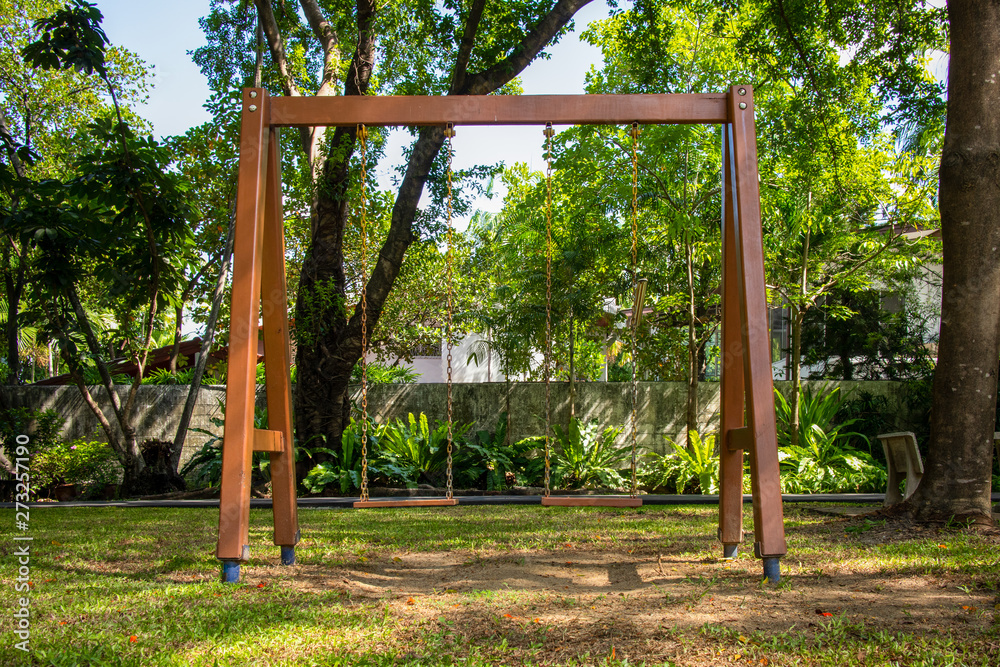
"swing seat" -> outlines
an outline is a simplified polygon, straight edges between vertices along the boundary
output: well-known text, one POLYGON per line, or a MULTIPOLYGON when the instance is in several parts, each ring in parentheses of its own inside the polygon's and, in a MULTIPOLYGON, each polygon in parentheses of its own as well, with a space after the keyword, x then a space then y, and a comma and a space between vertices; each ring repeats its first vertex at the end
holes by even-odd
POLYGON ((458 500, 454 498, 408 498, 404 500, 379 500, 357 501, 353 503, 353 508, 374 508, 407 507, 442 506, 451 506, 458 505, 458 500))
POLYGON ((642 499, 638 497, 614 496, 547 496, 542 498, 541 503, 542 506, 584 506, 619 507, 640 507, 642 504, 642 499))

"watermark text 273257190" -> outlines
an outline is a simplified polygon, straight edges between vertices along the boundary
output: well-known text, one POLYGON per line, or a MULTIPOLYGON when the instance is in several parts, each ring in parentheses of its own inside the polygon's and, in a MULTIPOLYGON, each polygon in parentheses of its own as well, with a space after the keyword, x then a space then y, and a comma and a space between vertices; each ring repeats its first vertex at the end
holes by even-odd
POLYGON ((14 556, 16 559, 17 575, 15 579, 15 593, 14 618, 15 634, 19 640, 15 644, 15 648, 27 652, 29 651, 30 631, 30 591, 31 587, 30 572, 30 547, 33 537, 28 534, 30 517, 29 501, 30 489, 29 451, 27 446, 30 441, 27 435, 18 435, 16 439, 15 459, 16 483, 15 512, 14 556))

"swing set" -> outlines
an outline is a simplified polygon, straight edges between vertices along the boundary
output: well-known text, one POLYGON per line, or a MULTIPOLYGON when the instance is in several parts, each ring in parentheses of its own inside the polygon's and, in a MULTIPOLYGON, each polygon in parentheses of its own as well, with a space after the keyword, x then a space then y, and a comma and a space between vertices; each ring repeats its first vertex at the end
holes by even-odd
MULTIPOLYGON (((723 204, 722 346, 719 532, 725 558, 732 558, 743 539, 742 512, 743 454, 749 453, 754 522, 754 552, 763 562, 764 575, 773 583, 780 579, 779 558, 786 553, 778 464, 762 244, 752 87, 735 85, 725 94, 372 97, 272 97, 262 88, 244 89, 236 212, 230 333, 217 558, 221 561, 223 582, 238 582, 241 564, 249 559, 249 515, 252 452, 269 452, 275 544, 280 547, 282 564, 293 565, 299 537, 295 483, 289 343, 278 127, 357 126, 363 168, 367 159, 367 126, 443 126, 448 159, 447 304, 447 481, 445 497, 400 500, 370 499, 367 476, 367 299, 363 288, 359 304, 362 333, 362 487, 356 508, 457 505, 452 488, 452 145, 456 125, 544 125, 546 142, 546 339, 544 365, 546 393, 545 490, 541 505, 641 506, 636 485, 637 380, 634 367, 631 385, 631 480, 629 496, 605 497, 553 496, 550 489, 551 369, 551 276, 552 254, 551 140, 554 124, 631 124, 632 152, 631 269, 634 293, 630 344, 634 359, 636 326, 641 313, 645 282, 637 276, 637 144, 640 124, 718 124, 722 126, 723 204), (258 324, 262 319, 269 428, 253 427, 258 324)), ((367 198, 361 182, 362 274, 367 271, 367 198)))

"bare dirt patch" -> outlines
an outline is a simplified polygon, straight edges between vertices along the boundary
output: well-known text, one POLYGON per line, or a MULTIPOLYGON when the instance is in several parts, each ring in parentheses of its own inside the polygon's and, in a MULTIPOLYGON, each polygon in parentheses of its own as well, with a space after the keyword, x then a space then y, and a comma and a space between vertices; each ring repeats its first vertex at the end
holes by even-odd
MULTIPOLYGON (((265 567, 248 573, 250 584, 254 577, 282 579, 281 585, 319 592, 339 591, 351 599, 381 604, 399 620, 398 638, 413 646, 429 628, 448 628, 464 641, 488 646, 501 640, 531 656, 531 662, 556 662, 583 655, 695 665, 715 664, 745 655, 754 638, 793 634, 807 639, 834 624, 861 624, 869 631, 960 638, 989 632, 994 620, 996 600, 992 591, 978 589, 970 576, 925 573, 910 566, 903 572, 873 550, 873 546, 938 535, 942 541, 952 534, 870 517, 837 518, 803 530, 831 544, 851 542, 851 557, 833 559, 827 554, 791 555, 782 561, 783 583, 777 586, 763 584, 759 560, 744 555, 733 561, 672 551, 667 544, 658 548, 642 541, 605 548, 567 544, 564 549, 541 551, 389 552, 340 567, 297 566, 294 572, 265 567)), ((981 536, 1000 544, 1000 533, 994 529, 980 529, 981 536)))

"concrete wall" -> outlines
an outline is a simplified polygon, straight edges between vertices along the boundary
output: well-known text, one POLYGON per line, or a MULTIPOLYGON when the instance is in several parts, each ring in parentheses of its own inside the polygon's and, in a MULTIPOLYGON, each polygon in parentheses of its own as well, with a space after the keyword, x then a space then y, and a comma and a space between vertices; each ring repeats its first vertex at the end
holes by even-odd
MULTIPOLYGON (((678 440, 684 436, 686 388, 684 383, 639 383, 637 441, 640 446, 662 452, 666 447, 665 436, 678 440)), ((55 410, 66 419, 64 437, 104 439, 96 419, 74 387, 4 387, 0 388, 1 404, 55 410)), ((369 391, 369 409, 376 421, 406 417, 407 413, 425 412, 431 420, 446 418, 446 386, 442 384, 410 384, 406 385, 373 385, 369 391)), ((188 386, 144 386, 139 389, 136 413, 140 438, 173 439, 188 390, 188 386)), ((583 420, 625 427, 618 441, 623 445, 629 442, 629 383, 578 383, 576 415, 583 420)), ((453 385, 454 418, 457 423, 474 423, 474 429, 493 429, 507 405, 507 387, 504 383, 470 384, 453 385)), ((543 383, 518 383, 511 386, 509 399, 512 418, 512 436, 517 439, 544 433, 545 391, 543 383)), ((203 387, 193 416, 192 427, 222 433, 210 420, 222 416, 220 405, 224 400, 224 387, 203 387)), ((886 396, 892 405, 899 406, 898 428, 906 428, 907 417, 903 408, 904 384, 892 382, 840 382, 843 392, 864 391, 886 396)), ((719 384, 699 384, 701 432, 718 429, 719 420, 719 384)), ((553 423, 565 423, 568 419, 568 387, 561 383, 552 383, 553 423)), ((191 432, 186 442, 183 461, 203 445, 208 436, 191 432)), ((94 387, 95 396, 105 410, 110 410, 105 392, 94 387)), ((787 395, 791 382, 775 382, 776 387, 787 395)), ((264 406, 265 394, 262 387, 258 389, 258 405, 264 406)), ((805 386, 821 387, 823 382, 804 382, 805 386)))

